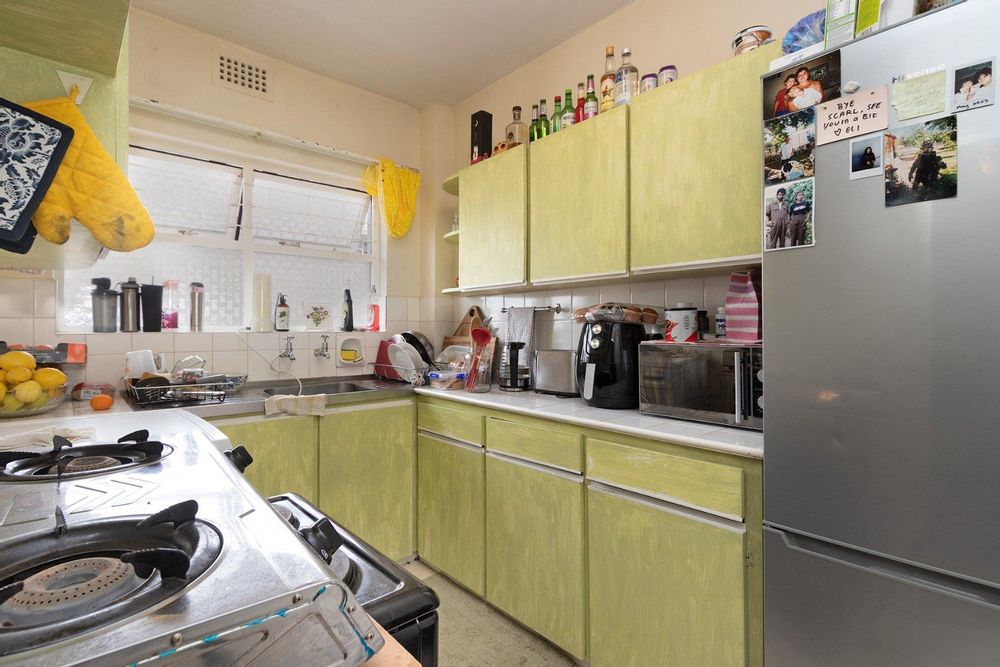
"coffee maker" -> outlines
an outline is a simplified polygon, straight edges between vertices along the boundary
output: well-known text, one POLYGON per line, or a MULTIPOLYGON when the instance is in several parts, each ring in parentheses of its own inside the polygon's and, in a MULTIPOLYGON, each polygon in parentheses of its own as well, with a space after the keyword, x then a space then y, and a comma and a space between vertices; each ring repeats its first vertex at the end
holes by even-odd
POLYGON ((647 339, 645 328, 641 323, 619 322, 589 322, 584 325, 579 342, 577 360, 577 386, 581 396, 593 407, 619 409, 638 409, 639 397, 639 344, 647 339))
POLYGON ((498 385, 501 390, 513 392, 528 391, 531 387, 531 371, 529 367, 520 365, 519 353, 525 346, 525 342, 515 342, 505 343, 506 358, 500 364, 498 376, 498 385))

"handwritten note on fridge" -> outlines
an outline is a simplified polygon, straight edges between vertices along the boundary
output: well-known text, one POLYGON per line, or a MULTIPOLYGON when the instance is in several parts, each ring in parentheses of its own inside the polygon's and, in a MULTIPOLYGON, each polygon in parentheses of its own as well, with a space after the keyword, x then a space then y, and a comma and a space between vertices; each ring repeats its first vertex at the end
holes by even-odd
POLYGON ((888 87, 884 85, 877 87, 860 91, 852 95, 846 95, 817 106, 816 119, 817 135, 817 146, 879 131, 888 128, 888 87))
POLYGON ((943 64, 935 67, 898 77, 894 77, 892 87, 893 104, 897 112, 897 120, 901 121, 926 115, 942 113, 946 110, 946 92, 947 72, 943 64))

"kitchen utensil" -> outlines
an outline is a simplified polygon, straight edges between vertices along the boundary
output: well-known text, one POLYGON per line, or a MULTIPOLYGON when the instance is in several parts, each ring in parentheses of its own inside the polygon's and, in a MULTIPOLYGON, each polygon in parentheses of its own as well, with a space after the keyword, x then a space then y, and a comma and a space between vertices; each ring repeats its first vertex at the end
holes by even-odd
POLYGON ((163 297, 163 286, 155 284, 142 284, 140 291, 140 299, 142 318, 142 330, 145 332, 161 332, 163 297))
POLYGON ((126 353, 125 368, 125 372, 128 377, 139 377, 144 373, 154 373, 158 370, 156 361, 153 352, 148 350, 139 350, 126 353))
POLYGON ((434 364, 434 347, 430 340, 421 332, 412 330, 408 330, 401 333, 405 341, 417 350, 423 360, 433 367, 434 364))
POLYGON ((483 348, 479 356, 476 368, 476 374, 473 382, 472 391, 476 393, 482 393, 489 392, 491 388, 493 359, 493 346, 495 342, 496 338, 491 338, 490 342, 483 348))
POLYGON ((190 331, 195 332, 203 331, 204 306, 205 288, 203 284, 199 282, 190 282, 190 308, 189 312, 190 320, 190 331))
POLYGON ((506 356, 506 361, 501 363, 498 375, 498 385, 501 390, 516 392, 529 390, 531 386, 531 368, 521 366, 519 358, 520 352, 525 347, 525 343, 520 341, 505 342, 506 356))
POLYGON ((418 377, 414 360, 403 347, 407 343, 390 343, 388 347, 388 356, 392 367, 401 379, 412 384, 417 384, 417 377, 418 377))
POLYGON ((194 369, 203 369, 207 363, 206 360, 195 354, 193 355, 189 355, 177 361, 172 367, 171 374, 175 375, 185 370, 194 369))
POLYGON ((95 286, 92 295, 93 329, 94 333, 109 333, 117 331, 117 312, 118 292, 110 289, 111 282, 109 278, 95 278, 90 281, 95 286))
POLYGON ((639 344, 646 339, 645 326, 639 323, 619 322, 593 322, 584 324, 577 350, 577 387, 582 397, 593 407, 617 409, 633 409, 638 407, 639 344))
POLYGON ((489 331, 483 328, 471 329, 471 335, 474 345, 471 361, 471 368, 467 377, 466 386, 467 391, 472 391, 476 384, 477 375, 479 371, 480 361, 483 351, 490 342, 492 337, 489 331))
POLYGON ((135 332, 139 331, 139 319, 140 315, 139 306, 139 295, 140 285, 134 277, 130 277, 126 282, 120 283, 121 292, 120 295, 120 331, 125 332, 135 332))
POLYGON ((464 315, 453 335, 444 337, 443 343, 443 347, 447 347, 451 345, 469 345, 471 342, 471 334, 473 319, 477 317, 481 323, 484 315, 482 310, 477 306, 472 306, 464 315))
POLYGON ((533 372, 534 390, 539 393, 544 393, 565 396, 578 396, 576 381, 577 352, 573 350, 537 350, 534 355, 533 364, 533 372))

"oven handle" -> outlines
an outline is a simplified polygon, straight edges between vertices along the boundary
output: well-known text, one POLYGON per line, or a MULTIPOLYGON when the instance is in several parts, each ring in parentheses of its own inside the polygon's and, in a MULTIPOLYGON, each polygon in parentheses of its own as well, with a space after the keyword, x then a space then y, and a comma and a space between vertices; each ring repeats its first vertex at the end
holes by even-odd
POLYGON ((734 352, 734 377, 735 375, 734 387, 735 399, 734 404, 735 408, 734 412, 735 424, 741 424, 743 421, 743 413, 742 398, 743 394, 742 387, 742 377, 743 373, 742 352, 738 350, 734 352))

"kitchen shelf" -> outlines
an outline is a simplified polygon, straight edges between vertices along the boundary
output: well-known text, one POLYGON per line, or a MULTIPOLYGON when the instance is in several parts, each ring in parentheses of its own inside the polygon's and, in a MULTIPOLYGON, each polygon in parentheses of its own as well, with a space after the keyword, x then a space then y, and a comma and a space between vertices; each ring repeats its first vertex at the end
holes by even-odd
POLYGON ((458 244, 460 231, 458 230, 454 230, 443 235, 443 240, 449 243, 454 244, 458 244))
POLYGON ((442 184, 443 191, 453 195, 459 195, 459 174, 456 172, 447 178, 442 184))
POLYGON ((454 294, 462 292, 460 287, 454 287, 452 288, 446 288, 441 290, 442 295, 443 294, 454 294))

